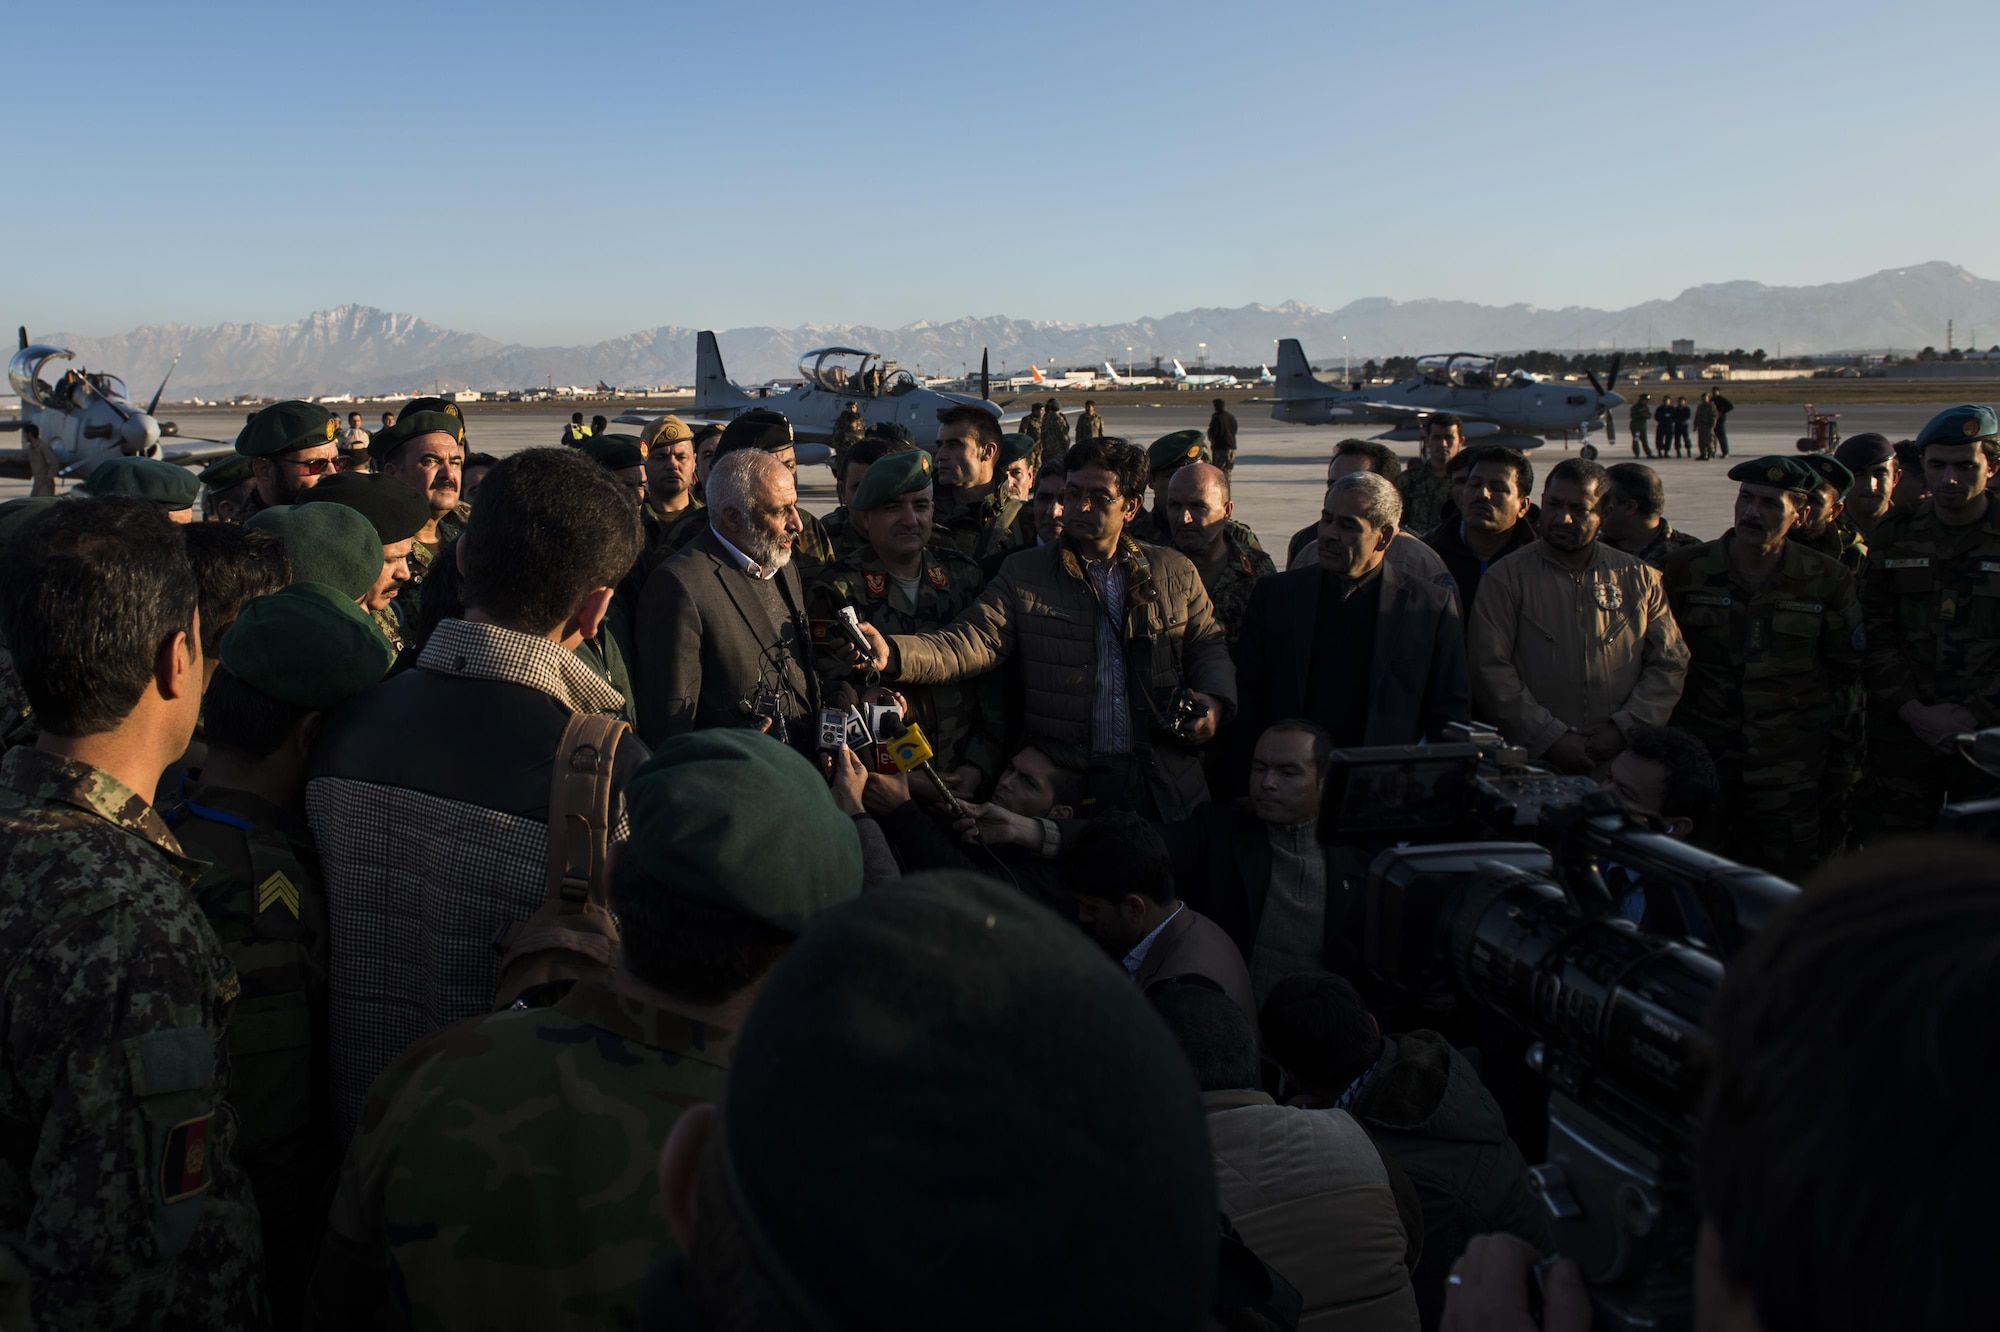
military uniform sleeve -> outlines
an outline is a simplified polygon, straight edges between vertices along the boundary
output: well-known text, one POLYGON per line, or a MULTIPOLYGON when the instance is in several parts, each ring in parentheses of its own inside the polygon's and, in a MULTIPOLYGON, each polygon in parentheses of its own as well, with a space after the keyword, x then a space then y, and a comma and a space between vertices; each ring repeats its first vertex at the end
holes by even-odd
POLYGON ((1004 569, 973 604, 943 629, 920 635, 894 635, 888 639, 894 651, 898 679, 913 684, 941 684, 955 682, 993 669, 1012 655, 1016 638, 1012 602, 1014 585, 1004 569))
POLYGON ((649 746, 656 746, 665 738, 691 730, 702 685, 701 641, 702 625, 700 609, 681 580, 664 568, 649 579, 640 605, 638 633, 641 654, 638 683, 638 714, 645 726, 641 733, 649 746))
POLYGON ((1186 622, 1184 626, 1181 654, 1184 676, 1189 688, 1218 698, 1224 705, 1224 715, 1217 719, 1219 724, 1236 715, 1238 701, 1236 668, 1227 643, 1225 632, 1199 579, 1189 566, 1186 622))
POLYGON ((1566 733, 1567 726, 1534 698, 1515 665, 1520 609, 1519 564, 1505 560, 1493 568, 1483 582, 1466 633, 1466 655, 1474 705, 1483 716, 1490 717, 1507 737, 1523 747, 1531 757, 1538 757, 1566 733))
POLYGON ((1868 573, 1861 586, 1863 627, 1862 676, 1867 694, 1892 719, 1906 703, 1916 702, 1918 697, 1909 667, 1902 657, 1897 626, 1899 601, 1894 574, 1884 567, 1884 558, 1891 546, 1888 534, 1879 532, 1870 554, 1868 573))
POLYGON ((1639 611, 1645 618, 1641 676, 1623 705, 1611 716, 1621 733, 1628 734, 1634 725, 1665 725, 1679 702, 1691 656, 1667 602, 1660 575, 1649 567, 1637 567, 1639 611))
POLYGON ((191 1241, 207 1203, 223 1133, 218 1047, 222 1025, 209 1025, 219 986, 234 987, 234 972, 221 961, 208 932, 179 928, 171 916, 129 900, 44 937, 8 981, 8 1031, 18 1043, 7 1055, 19 1082, 47 1090, 46 1113, 32 1129, 30 1178, 35 1202, 19 1241, 60 1261, 60 1276, 43 1275, 35 1282, 35 1308, 52 1325, 110 1325, 112 1296, 135 1283, 155 1282, 191 1241))
POLYGON ((807 614, 812 624, 815 667, 821 680, 825 706, 844 709, 857 705, 860 696, 859 676, 834 646, 838 640, 827 629, 839 608, 851 602, 845 590, 835 579, 832 568, 817 571, 807 582, 805 590, 807 614))
POLYGON ((1863 664, 1870 648, 1864 616, 1852 576, 1843 568, 1824 603, 1822 632, 1823 668, 1836 713, 1829 738, 1826 782, 1839 791, 1849 790, 1860 780, 1864 759, 1866 690, 1862 681, 1863 664))

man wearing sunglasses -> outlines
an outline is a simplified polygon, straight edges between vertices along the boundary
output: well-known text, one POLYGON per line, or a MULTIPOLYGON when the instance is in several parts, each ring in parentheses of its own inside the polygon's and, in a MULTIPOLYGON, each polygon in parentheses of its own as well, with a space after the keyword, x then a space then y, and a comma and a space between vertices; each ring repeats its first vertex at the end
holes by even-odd
POLYGON ((338 419, 321 406, 298 400, 276 402, 252 415, 235 441, 236 452, 250 460, 254 485, 238 516, 239 522, 266 508, 296 503, 301 494, 336 469, 338 419))

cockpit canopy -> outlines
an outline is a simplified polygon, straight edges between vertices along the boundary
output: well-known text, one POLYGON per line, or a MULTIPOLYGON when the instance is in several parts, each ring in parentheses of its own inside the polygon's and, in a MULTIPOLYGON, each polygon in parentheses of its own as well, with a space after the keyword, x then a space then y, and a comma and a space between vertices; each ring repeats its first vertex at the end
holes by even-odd
POLYGON ((852 348, 830 347, 803 352, 799 362, 800 375, 810 385, 826 391, 851 396, 875 396, 899 394, 920 387, 914 377, 877 353, 852 348))
POLYGON ((1418 358, 1417 371, 1430 385, 1492 390, 1496 382, 1497 357, 1489 355, 1468 353, 1427 354, 1418 358))
POLYGON ((122 379, 116 375, 71 369, 50 383, 38 377, 42 368, 50 360, 74 360, 74 353, 67 349, 37 344, 21 349, 11 359, 8 369, 9 385, 24 404, 42 408, 74 406, 79 400, 93 395, 120 402, 127 400, 129 395, 122 379))

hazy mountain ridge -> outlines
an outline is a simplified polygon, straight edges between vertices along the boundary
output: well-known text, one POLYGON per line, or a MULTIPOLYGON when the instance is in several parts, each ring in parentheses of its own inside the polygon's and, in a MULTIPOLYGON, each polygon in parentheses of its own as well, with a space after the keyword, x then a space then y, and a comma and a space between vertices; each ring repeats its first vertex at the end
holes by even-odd
MULTIPOLYGON (((1336 364, 1345 350, 1355 359, 1432 351, 1661 345, 1690 337, 1701 347, 1762 347, 1774 354, 1944 345, 1945 320, 1956 319, 1958 345, 2000 343, 2000 282, 1982 279, 1953 264, 1935 262, 1879 272, 1850 282, 1787 288, 1746 281, 1707 284, 1615 312, 1583 307, 1492 306, 1438 299, 1362 298, 1331 312, 1299 303, 1194 309, 1116 324, 1085 325, 992 316, 916 322, 898 329, 816 324, 787 329, 760 326, 718 331, 730 376, 746 384, 792 373, 802 350, 841 343, 881 351, 907 367, 954 374, 989 351, 994 369, 1112 362, 1146 368, 1154 355, 1192 362, 1205 342, 1210 363, 1250 365, 1272 361, 1276 339, 1298 336, 1319 365, 1336 364)), ((35 340, 72 347, 87 366, 123 375, 135 396, 148 396, 177 351, 185 351, 168 396, 305 395, 345 391, 373 393, 428 387, 516 388, 542 384, 684 385, 692 380, 697 327, 668 324, 583 346, 530 347, 445 328, 416 316, 349 304, 286 324, 152 325, 103 339, 29 329, 35 340)))

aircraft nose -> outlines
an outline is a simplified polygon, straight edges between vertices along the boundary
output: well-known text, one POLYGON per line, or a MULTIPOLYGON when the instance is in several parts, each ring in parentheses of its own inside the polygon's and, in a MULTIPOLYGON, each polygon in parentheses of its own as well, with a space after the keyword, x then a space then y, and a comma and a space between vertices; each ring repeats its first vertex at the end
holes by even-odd
POLYGON ((130 456, 154 457, 158 455, 159 425, 151 416, 144 413, 134 413, 129 421, 124 423, 122 442, 123 452, 130 456))
POLYGON ((1600 397, 1601 404, 1608 408, 1614 408, 1625 405, 1626 400, 1623 396, 1613 392, 1607 392, 1600 397))

